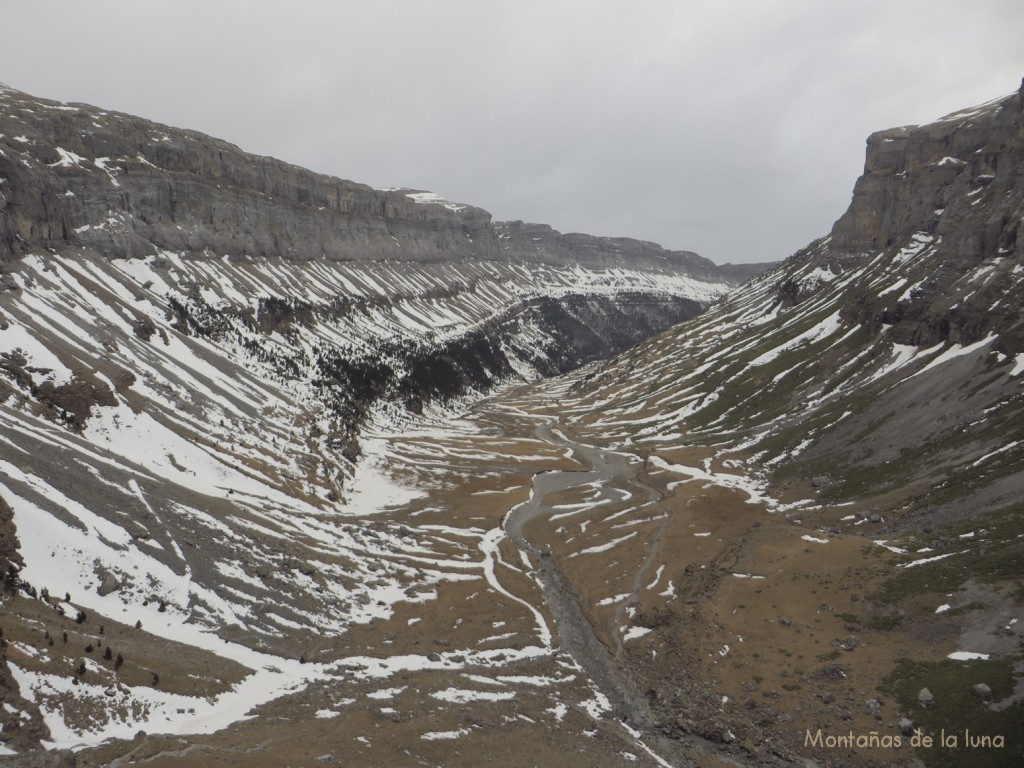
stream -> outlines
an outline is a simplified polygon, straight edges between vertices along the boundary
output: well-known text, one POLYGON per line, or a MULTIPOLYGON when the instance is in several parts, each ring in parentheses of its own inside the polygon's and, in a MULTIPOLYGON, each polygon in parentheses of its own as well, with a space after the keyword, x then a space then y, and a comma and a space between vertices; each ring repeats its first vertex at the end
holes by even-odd
POLYGON ((571 450, 574 456, 591 469, 545 471, 534 474, 531 498, 508 511, 503 521, 504 532, 519 549, 528 554, 537 565, 534 574, 542 589, 544 599, 555 622, 561 650, 572 657, 609 701, 613 713, 625 727, 631 743, 642 748, 663 767, 672 765, 641 740, 641 731, 648 731, 653 724, 650 709, 645 696, 636 690, 620 669, 616 659, 622 648, 621 625, 626 608, 639 602, 637 593, 656 557, 661 537, 667 526, 667 517, 650 546, 647 558, 633 580, 633 593, 617 607, 615 617, 617 626, 612 630, 616 648, 614 654, 599 640, 581 607, 579 597, 563 581, 553 557, 530 542, 524 534, 524 528, 533 520, 551 515, 554 511, 546 500, 551 495, 584 485, 597 484, 603 494, 608 492, 601 486, 610 484, 617 488, 636 489, 644 494, 640 505, 656 503, 661 499, 659 492, 636 479, 644 463, 637 456, 577 443, 555 429, 553 421, 536 427, 538 438, 553 444, 560 444, 571 450))

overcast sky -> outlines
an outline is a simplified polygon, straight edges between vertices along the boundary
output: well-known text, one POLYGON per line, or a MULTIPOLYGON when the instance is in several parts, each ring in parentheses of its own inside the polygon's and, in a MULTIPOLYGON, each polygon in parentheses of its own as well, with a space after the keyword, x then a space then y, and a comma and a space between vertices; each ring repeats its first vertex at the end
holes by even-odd
POLYGON ((265 2, 258 0, 3 0, 0 81, 41 97, 90 103, 213 134, 253 151, 366 184, 424 189, 490 210, 496 219, 549 223, 557 229, 654 240, 669 248, 694 250, 719 262, 780 260, 827 231, 848 204, 853 183, 862 169, 865 140, 871 131, 920 122, 1015 91, 1024 75, 1023 0, 530 0, 344 0, 265 2))

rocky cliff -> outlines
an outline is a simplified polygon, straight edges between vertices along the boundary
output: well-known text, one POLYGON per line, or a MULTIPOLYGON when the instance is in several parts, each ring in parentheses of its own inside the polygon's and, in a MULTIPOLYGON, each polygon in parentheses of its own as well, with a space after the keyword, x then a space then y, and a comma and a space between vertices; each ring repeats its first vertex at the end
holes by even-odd
POLYGON ((759 271, 751 265, 722 269, 691 252, 666 250, 650 242, 559 233, 546 226, 519 222, 495 223, 488 212, 473 206, 449 202, 429 193, 405 189, 382 190, 320 174, 270 158, 251 155, 230 144, 208 136, 85 105, 55 103, 0 86, 0 211, 0 262, 37 250, 82 246, 113 258, 138 258, 167 250, 234 258, 282 257, 289 260, 374 261, 386 260, 438 262, 496 260, 607 268, 628 266, 667 272, 684 271, 706 281, 738 282, 759 271))
POLYGON ((1024 187, 1024 87, 1020 92, 971 109, 960 111, 928 125, 892 129, 873 134, 869 139, 864 173, 857 182, 849 209, 834 225, 826 254, 836 264, 861 261, 899 246, 907 246, 898 260, 909 261, 912 253, 927 248, 928 256, 905 266, 905 287, 878 296, 864 289, 845 306, 844 317, 869 324, 875 329, 890 325, 894 341, 923 346, 949 341, 971 344, 993 334, 999 337, 994 348, 1007 354, 1024 350, 1017 274, 1024 249, 1024 219, 1021 215, 1024 187))
POLYGON ((944 251, 952 260, 978 259, 999 249, 1009 252, 1015 251, 1021 224, 1013 215, 1019 199, 1021 182, 1018 173, 1024 150, 1021 137, 1024 88, 1020 92, 974 108, 953 113, 931 124, 890 129, 872 134, 868 139, 864 174, 857 180, 849 210, 833 225, 833 247, 848 251, 881 249, 921 231, 945 239, 944 251))

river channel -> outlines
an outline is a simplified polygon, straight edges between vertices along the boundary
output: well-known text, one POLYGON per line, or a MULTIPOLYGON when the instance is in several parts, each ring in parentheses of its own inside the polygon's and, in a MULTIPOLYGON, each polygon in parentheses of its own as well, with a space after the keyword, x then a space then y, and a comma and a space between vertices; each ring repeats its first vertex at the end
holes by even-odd
MULTIPOLYGON (((647 700, 635 687, 620 668, 616 658, 621 651, 621 634, 618 626, 613 629, 614 653, 599 640, 582 609, 579 597, 571 587, 565 584, 557 566, 556 558, 530 541, 523 532, 531 521, 552 515, 554 511, 548 500, 552 495, 582 486, 597 487, 602 495, 608 492, 607 488, 630 489, 640 494, 644 505, 660 502, 660 493, 637 479, 644 462, 635 455, 595 447, 575 442, 556 429, 552 421, 536 427, 536 435, 545 442, 565 446, 589 469, 544 471, 534 474, 531 498, 508 511, 502 523, 507 537, 536 564, 534 574, 542 589, 544 599, 555 622, 561 650, 572 657, 609 701, 614 715, 624 724, 632 742, 641 747, 662 766, 672 765, 646 745, 640 737, 654 725, 647 700)), ((636 592, 656 554, 664 526, 651 544, 648 556, 634 580, 634 594, 621 605, 616 617, 618 622, 626 607, 637 602, 636 592)))

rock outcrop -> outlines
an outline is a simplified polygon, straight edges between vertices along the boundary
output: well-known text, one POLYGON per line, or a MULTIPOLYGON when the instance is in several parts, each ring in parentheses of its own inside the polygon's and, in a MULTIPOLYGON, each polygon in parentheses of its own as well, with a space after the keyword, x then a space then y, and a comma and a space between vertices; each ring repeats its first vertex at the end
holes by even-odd
POLYGON ((450 202, 429 193, 406 189, 383 190, 320 174, 267 157, 251 155, 222 140, 81 104, 64 104, 36 98, 9 88, 0 88, 0 238, 0 263, 35 250, 84 246, 112 258, 137 258, 166 250, 240 259, 280 257, 295 261, 322 259, 341 261, 428 261, 493 260, 601 267, 631 267, 692 274, 699 279, 737 283, 761 270, 752 264, 722 268, 690 251, 669 251, 647 241, 560 233, 546 226, 518 222, 494 223, 487 210, 450 202))
MULTIPOLYGON (((844 318, 878 329, 890 326, 893 339, 901 343, 927 346, 946 341, 971 345, 993 333, 1000 337, 996 350, 1009 354, 1024 350, 1024 331, 1021 327, 1020 300, 1008 298, 1008 292, 1020 293, 1016 272, 1024 257, 1024 174, 1024 104, 1020 92, 971 109, 959 111, 928 125, 896 128, 875 133, 868 140, 864 173, 856 183, 850 207, 834 226, 818 266, 837 274, 894 249, 895 260, 903 263, 904 288, 879 295, 866 286, 844 306, 844 318), (985 268, 978 278, 971 278, 984 264, 985 268), (927 250, 927 258, 915 258, 927 250)), ((792 301, 794 285, 783 285, 780 295, 792 301)))
POLYGON ((5 577, 10 574, 10 579, 5 578, 5 582, 13 579, 24 563, 18 550, 17 532, 14 522, 13 511, 5 500, 0 495, 0 571, 5 577))
POLYGON ((950 260, 977 260, 992 252, 1019 253, 1023 223, 1012 215, 1020 203, 1024 181, 1017 172, 1024 158, 1024 111, 1019 93, 974 108, 957 112, 930 124, 890 129, 872 134, 868 140, 864 173, 856 183, 850 209, 833 225, 832 247, 844 251, 869 251, 885 248, 918 232, 943 237, 943 252, 950 260))

